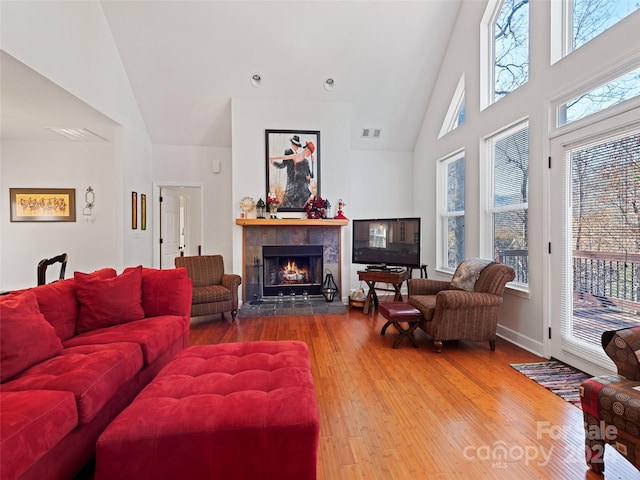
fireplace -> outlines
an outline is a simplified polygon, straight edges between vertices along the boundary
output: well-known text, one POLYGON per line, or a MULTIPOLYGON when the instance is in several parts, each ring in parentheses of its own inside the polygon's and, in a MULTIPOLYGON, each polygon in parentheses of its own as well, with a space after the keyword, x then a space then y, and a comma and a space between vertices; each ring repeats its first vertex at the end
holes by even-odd
POLYGON ((310 295, 317 295, 321 293, 323 266, 323 245, 284 245, 274 246, 264 245, 262 249, 263 257, 263 296, 276 296, 281 292, 285 295, 292 293, 301 294, 305 291, 310 295))

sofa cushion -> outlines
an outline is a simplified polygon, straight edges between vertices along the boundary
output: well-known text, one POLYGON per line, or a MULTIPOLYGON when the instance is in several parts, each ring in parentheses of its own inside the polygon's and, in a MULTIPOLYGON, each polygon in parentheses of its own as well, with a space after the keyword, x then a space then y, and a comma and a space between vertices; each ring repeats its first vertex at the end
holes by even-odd
POLYGON ((145 314, 141 304, 141 291, 142 267, 138 266, 116 277, 106 279, 75 272, 74 277, 76 281, 76 292, 80 307, 76 332, 81 333, 101 328, 137 320, 144 318, 145 314))
MULTIPOLYGON (((192 283, 185 268, 181 268, 161 270, 143 267, 141 288, 142 294, 142 306, 145 313, 145 317, 153 317, 161 315, 184 315, 190 312, 192 283)), ((133 268, 129 267, 123 273, 130 271, 133 268)))
POLYGON ((17 478, 78 425, 78 420, 76 406, 73 394, 69 392, 44 390, 40 391, 10 392, 0 392, 0 479, 9 480, 17 478))
POLYGON ((85 345, 66 348, 57 356, 44 361, 26 370, 2 386, 2 391, 54 390, 74 393, 78 414, 79 425, 89 423, 96 415, 119 391, 121 387, 141 370, 143 362, 140 348, 137 344, 121 342, 108 345, 85 345))
POLYGON ((408 298, 408 303, 418 309, 421 313, 424 321, 432 321, 435 310, 436 302, 436 295, 413 295, 408 298))
POLYGON ((37 298, 41 312, 49 323, 54 327, 59 338, 63 340, 72 337, 75 333, 77 317, 78 317, 78 304, 75 289, 75 280, 70 278, 31 289, 37 298))
POLYGON ((36 296, 31 290, 17 295, 12 295, 0 297, 0 378, 2 382, 37 363, 58 354, 62 349, 62 345, 53 327, 40 312, 36 296))
POLYGON ((115 342, 132 342, 138 344, 142 351, 145 366, 152 364, 159 357, 178 339, 184 335, 188 320, 181 316, 166 315, 158 317, 148 318, 107 328, 90 331, 72 338, 64 342, 65 348, 80 345, 92 345, 109 344, 115 342))
MULTIPOLYGON (((36 294, 41 313, 44 315, 48 322, 53 325, 60 339, 64 340, 69 338, 76 334, 76 326, 79 310, 79 306, 76 294, 74 279, 70 278, 65 280, 60 281, 33 288, 32 291, 36 294)), ((104 268, 86 275, 90 275, 95 278, 111 278, 116 277, 116 270, 112 268, 104 268)))

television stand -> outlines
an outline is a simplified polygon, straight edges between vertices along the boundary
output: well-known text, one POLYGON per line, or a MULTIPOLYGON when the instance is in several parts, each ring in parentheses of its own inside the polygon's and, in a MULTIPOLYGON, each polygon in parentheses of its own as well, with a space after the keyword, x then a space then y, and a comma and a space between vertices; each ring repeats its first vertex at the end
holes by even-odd
POLYGON ((376 291, 377 290, 394 292, 394 302, 402 301, 401 287, 403 282, 409 278, 410 269, 401 269, 400 271, 378 270, 363 270, 357 272, 360 281, 364 281, 369 288, 363 309, 363 314, 368 314, 371 308, 373 302, 373 309, 376 309, 379 303, 376 291), (390 285, 394 288, 392 289, 376 287, 376 283, 382 283, 390 285))

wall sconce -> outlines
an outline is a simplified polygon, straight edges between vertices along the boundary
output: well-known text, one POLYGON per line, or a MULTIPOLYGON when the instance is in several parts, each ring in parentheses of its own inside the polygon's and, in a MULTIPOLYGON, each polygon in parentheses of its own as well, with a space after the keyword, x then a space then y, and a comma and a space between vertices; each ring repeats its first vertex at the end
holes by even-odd
POLYGON ((93 188, 90 186, 86 189, 85 196, 85 201, 86 205, 83 209, 83 215, 86 221, 90 222, 94 220, 93 209, 94 207, 95 197, 93 188))
POLYGON ((328 302, 333 302, 334 298, 338 295, 338 289, 337 285, 334 280, 332 273, 328 270, 326 270, 326 276, 323 283, 321 287, 321 292, 327 303, 328 302))

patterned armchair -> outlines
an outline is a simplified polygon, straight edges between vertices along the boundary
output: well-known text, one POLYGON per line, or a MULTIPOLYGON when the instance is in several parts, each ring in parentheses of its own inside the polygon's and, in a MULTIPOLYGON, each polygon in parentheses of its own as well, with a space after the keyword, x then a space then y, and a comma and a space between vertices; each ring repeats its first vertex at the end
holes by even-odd
POLYGON ((594 472, 604 473, 604 449, 606 444, 610 444, 622 455, 637 468, 640 469, 640 359, 640 326, 613 331, 605 331, 602 335, 601 342, 606 354, 615 362, 618 371, 618 375, 608 375, 596 377, 583 382, 580 388, 581 402, 584 417, 586 462, 594 472))
POLYGON ((436 351, 441 353, 443 340, 489 341, 490 349, 494 351, 499 309, 502 303, 505 285, 516 277, 512 268, 503 264, 479 259, 469 259, 463 261, 458 267, 451 282, 420 278, 408 280, 409 303, 422 312, 422 318, 419 322, 419 327, 433 338, 436 351))
POLYGON ((191 312, 191 317, 221 313, 224 318, 224 312, 231 312, 232 320, 236 318, 238 306, 238 290, 242 278, 236 274, 224 273, 223 257, 219 255, 205 255, 203 256, 193 256, 175 257, 175 264, 176 268, 182 267, 186 268, 189 277, 193 283, 193 288, 191 312))

